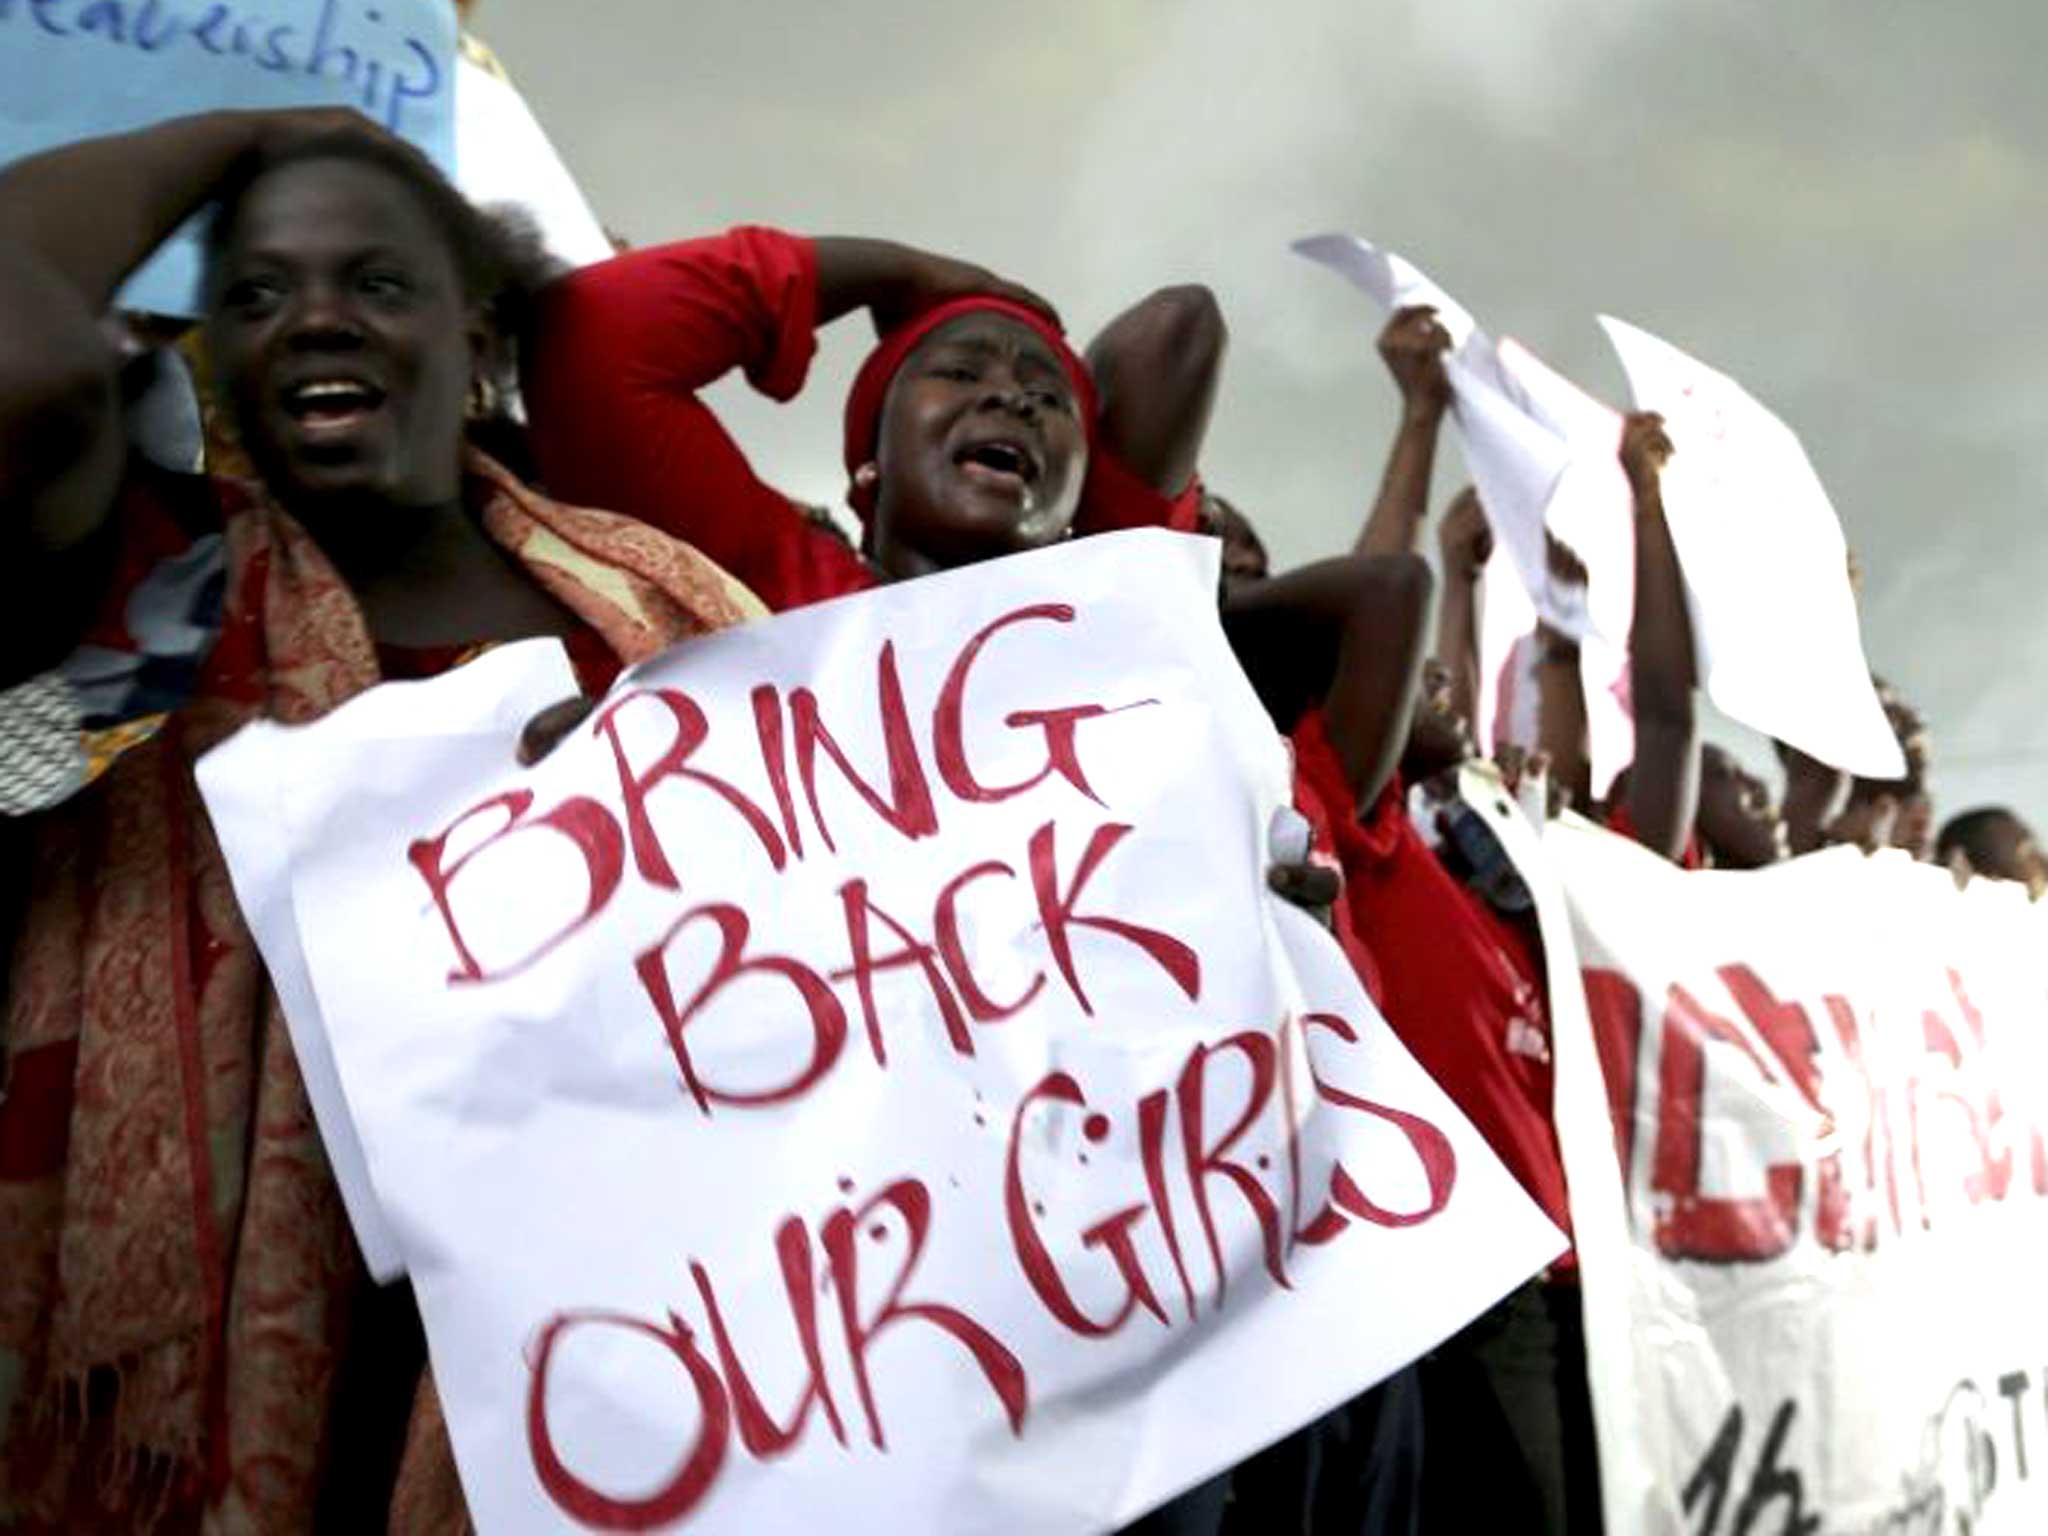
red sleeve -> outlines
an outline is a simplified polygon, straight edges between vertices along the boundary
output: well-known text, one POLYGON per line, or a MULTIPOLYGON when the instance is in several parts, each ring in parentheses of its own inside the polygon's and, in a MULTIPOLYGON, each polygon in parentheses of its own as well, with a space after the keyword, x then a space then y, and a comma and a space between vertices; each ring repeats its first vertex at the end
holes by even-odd
POLYGON ((872 584, 858 556, 808 522, 786 497, 762 481, 697 391, 738 367, 763 394, 785 401, 802 387, 814 348, 817 267, 811 242, 776 231, 743 227, 720 236, 635 252, 571 273, 545 291, 524 361, 522 383, 535 459, 550 495, 636 517, 696 546, 778 610, 872 584))
POLYGON ((1098 449, 1091 457, 1082 500, 1076 519, 1076 532, 1082 535, 1135 528, 1161 527, 1183 532, 1198 531, 1201 489, 1198 477, 1191 477, 1187 486, 1177 495, 1170 496, 1154 487, 1105 449, 1098 449))
MULTIPOLYGON (((1640 834, 1624 803, 1617 800, 1608 811, 1607 824, 1609 830, 1640 843, 1640 834)), ((1699 870, 1705 866, 1697 829, 1688 831, 1683 857, 1678 861, 1686 870, 1699 870)))

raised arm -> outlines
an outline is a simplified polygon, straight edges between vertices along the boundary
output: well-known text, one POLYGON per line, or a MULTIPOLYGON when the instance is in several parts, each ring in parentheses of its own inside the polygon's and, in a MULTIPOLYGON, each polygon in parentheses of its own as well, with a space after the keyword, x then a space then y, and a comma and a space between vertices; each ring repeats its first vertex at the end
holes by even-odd
POLYGON ((1479 582, 1494 545, 1476 490, 1468 486, 1453 500, 1438 531, 1442 586, 1438 617, 1436 655, 1450 675, 1452 708, 1467 722, 1477 722, 1480 685, 1478 626, 1479 582))
POLYGON ((777 607, 787 606, 799 565, 824 563, 858 579, 859 557, 809 526, 786 497, 761 480, 698 392, 736 368, 771 399, 788 400, 803 387, 820 325, 862 309, 882 328, 949 296, 993 292, 1043 310, 1043 301, 977 267, 889 242, 846 237, 807 239, 771 229, 741 228, 723 235, 634 251, 569 274, 547 290, 522 354, 522 380, 536 461, 551 493, 632 515, 694 544, 777 607))
POLYGON ((1192 481, 1209 422, 1228 338, 1227 328, 1212 291, 1198 284, 1162 288, 1117 316, 1091 342, 1085 354, 1099 394, 1098 443, 1138 478, 1165 497, 1179 497, 1192 481))
POLYGON ((1427 563, 1413 553, 1325 560, 1235 591, 1224 600, 1223 623, 1238 657, 1280 728, 1288 730, 1306 707, 1321 706, 1328 735, 1362 812, 1376 801, 1397 766, 1407 737, 1421 673, 1434 581, 1427 563))
POLYGON ((127 452, 114 352, 99 326, 124 278, 205 199, 236 161, 271 135, 356 121, 351 113, 220 113, 176 119, 136 133, 79 142, 23 160, 0 174, 0 510, 0 683, 12 683, 55 664, 71 649, 97 592, 109 552, 99 538, 115 503, 127 452))
POLYGON ((1631 686, 1636 732, 1636 756, 1629 775, 1627 809, 1639 841, 1673 861, 1681 861, 1693 827, 1698 802, 1700 758, 1694 695, 1696 672, 1691 626, 1680 568, 1665 516, 1660 490, 1661 469, 1673 451, 1659 415, 1638 412, 1627 419, 1620 455, 1634 494, 1636 549, 1636 594, 1630 638, 1631 686))
POLYGON ((1376 500, 1354 549, 1361 556, 1418 552, 1441 421, 1451 397, 1442 361, 1450 340, 1429 306, 1414 306, 1396 312, 1381 333, 1378 349, 1402 396, 1401 417, 1376 500))
MULTIPOLYGON (((1584 807, 1590 798, 1590 741, 1580 642, 1540 620, 1535 631, 1539 747, 1551 760, 1551 783, 1572 802, 1584 807)), ((1585 565, 1567 546, 1546 532, 1546 559, 1553 580, 1583 589, 1589 578, 1585 565)))

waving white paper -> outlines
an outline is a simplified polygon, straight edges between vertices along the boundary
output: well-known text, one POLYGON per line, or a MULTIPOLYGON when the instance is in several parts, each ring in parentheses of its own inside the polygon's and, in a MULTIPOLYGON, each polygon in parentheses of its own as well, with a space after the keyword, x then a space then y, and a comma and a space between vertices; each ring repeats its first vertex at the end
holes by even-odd
POLYGON ((1505 371, 1491 338, 1475 324, 1470 313, 1406 259, 1350 235, 1327 234, 1294 241, 1292 250, 1342 275, 1389 313, 1414 304, 1433 304, 1453 343, 1445 364, 1466 459, 1490 526, 1513 560, 1515 570, 1544 620, 1576 638, 1588 623, 1583 589, 1557 581, 1550 573, 1545 540, 1545 509, 1570 460, 1569 444, 1557 429, 1528 410, 1505 371))
POLYGON ((1409 306, 1430 305, 1449 335, 1454 353, 1466 346, 1476 327, 1471 313, 1406 259, 1357 237, 1336 232, 1297 239, 1290 247, 1298 254, 1333 270, 1369 295, 1388 314, 1409 306))
POLYGON ((1664 507, 1686 584, 1701 682, 1716 705, 1730 716, 1830 764, 1876 780, 1902 776, 1905 760, 1875 694, 1862 646, 1840 522, 1795 433, 1737 383, 1640 328, 1604 315, 1600 318, 1628 376, 1637 407, 1662 413, 1674 450, 1662 480, 1664 507))
MULTIPOLYGON (((251 900, 267 957, 291 913, 376 1191, 413 1275, 468 1503, 483 1533, 586 1526, 776 1532, 886 1523, 901 1532, 1061 1532, 1114 1527, 1359 1391, 1457 1328, 1560 1249, 1563 1240, 1381 1022, 1327 932, 1264 891, 1265 829, 1290 790, 1285 755, 1220 634, 1214 543, 1150 531, 1102 537, 859 595, 695 641, 624 676, 590 721, 533 770, 510 765, 508 724, 551 687, 553 659, 517 646, 431 682, 373 691, 310 727, 250 731, 219 750, 252 759, 231 778, 284 784, 282 816, 261 801, 208 803, 217 822, 255 817, 290 850, 291 905, 251 900)), ((257 832, 223 833, 232 860, 257 832)))

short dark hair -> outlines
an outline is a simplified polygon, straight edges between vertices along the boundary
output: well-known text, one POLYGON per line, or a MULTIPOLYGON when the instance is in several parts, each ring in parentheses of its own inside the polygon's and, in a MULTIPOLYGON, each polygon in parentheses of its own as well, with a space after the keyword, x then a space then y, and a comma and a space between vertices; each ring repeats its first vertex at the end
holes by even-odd
POLYGON ((548 255, 536 227, 522 211, 509 208, 484 210, 471 203, 422 152, 403 141, 342 130, 308 135, 281 148, 245 156, 222 183, 206 235, 205 290, 210 304, 217 292, 217 269, 249 190, 263 177, 287 166, 321 160, 342 160, 384 171, 407 188, 428 215, 454 262, 466 303, 477 308, 505 351, 498 365, 509 370, 513 346, 530 317, 534 297, 561 269, 548 255))
POLYGON ((2024 823, 2007 807, 1990 806, 1972 809, 1950 818, 1939 831, 1936 842, 1936 860, 1946 864, 1958 848, 1966 854, 1975 868, 1985 869, 1991 861, 1989 845, 2000 829, 2008 826, 2024 831, 2024 823))

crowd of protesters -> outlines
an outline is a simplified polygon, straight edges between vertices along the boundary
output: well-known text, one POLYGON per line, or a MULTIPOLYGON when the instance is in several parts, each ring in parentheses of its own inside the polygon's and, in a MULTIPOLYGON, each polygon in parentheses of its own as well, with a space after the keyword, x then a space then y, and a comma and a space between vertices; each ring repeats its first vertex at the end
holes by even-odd
MULTIPOLYGON (((1544 966, 1529 893, 1452 786, 1473 757, 1689 867, 1755 868, 1835 842, 1890 848, 2043 894, 2048 864, 2011 811, 1967 810, 1936 829, 1924 727, 1907 703, 1881 690, 1909 766, 1898 782, 1860 782, 1785 747, 1780 794, 1702 736, 1683 580, 1658 491, 1672 445, 1655 415, 1630 416, 1620 452, 1635 505, 1634 765, 1602 800, 1590 794, 1576 646, 1548 628, 1532 636, 1540 702, 1531 739, 1477 741, 1479 580, 1493 536, 1472 490, 1452 498, 1424 555, 1450 338, 1429 309, 1397 312, 1379 340, 1402 410, 1375 499, 1351 551, 1274 573, 1250 517, 1202 481, 1202 447, 1226 354, 1226 318, 1205 288, 1169 286, 1136 301, 1083 347, 1066 337, 1053 303, 977 264, 890 242, 749 228, 657 246, 562 274, 518 226, 474 209, 421 156, 344 111, 221 112, 54 150, 0 172, 0 755, 10 939, 0 1146, 0 1529, 459 1530, 467 1523, 408 1293, 369 1284, 328 1171, 281 1015, 193 785, 192 761, 248 719, 310 720, 384 679, 435 676, 504 641, 560 636, 590 697, 627 665, 692 635, 827 598, 1110 530, 1155 526, 1222 539, 1224 631, 1295 757, 1297 809, 1313 831, 1311 858, 1272 869, 1274 888, 1322 913, 1390 1024, 1560 1228, 1570 1220, 1555 1129, 1544 966), (777 491, 701 396, 733 371, 777 401, 802 392, 819 331, 859 313, 880 337, 846 398, 842 451, 855 536, 777 491), (111 310, 124 278, 189 215, 211 205, 205 316, 193 335, 111 310)), ((1600 1493, 1572 1257, 1367 1395, 1147 1518, 1142 1529, 1181 1531, 1597 1530, 1600 1493)), ((579 715, 574 700, 529 731, 530 755, 579 715)))

